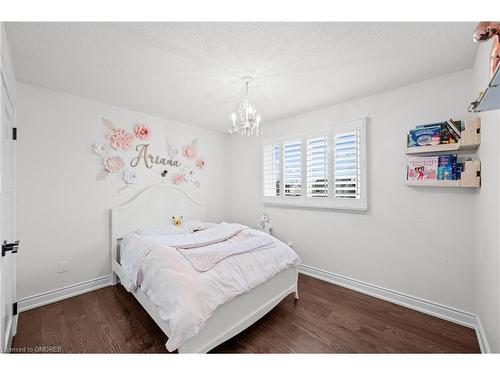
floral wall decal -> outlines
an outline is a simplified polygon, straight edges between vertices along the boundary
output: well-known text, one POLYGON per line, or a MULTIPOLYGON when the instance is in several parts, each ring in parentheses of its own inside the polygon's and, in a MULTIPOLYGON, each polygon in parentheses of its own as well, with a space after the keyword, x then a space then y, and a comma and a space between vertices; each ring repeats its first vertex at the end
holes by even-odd
POLYGON ((202 159, 198 159, 197 161, 196 159, 195 165, 199 170, 204 169, 205 165, 205 161, 202 159))
POLYGON ((123 169, 124 165, 124 163, 121 157, 119 156, 113 155, 115 156, 111 156, 104 159, 104 165, 106 169, 110 172, 117 172, 123 169))
POLYGON ((110 139, 110 146, 117 150, 129 150, 132 146, 133 139, 133 135, 125 130, 120 128, 117 128, 110 120, 103 118, 103 125, 106 127, 107 131, 106 139, 110 139))
POLYGON ((183 154, 186 159, 191 159, 195 158, 197 154, 197 150, 196 146, 197 142, 197 139, 195 139, 189 144, 184 146, 183 149, 183 154))
POLYGON ((106 178, 108 176, 109 172, 108 170, 104 169, 100 171, 96 176, 96 180, 102 180, 106 178))
POLYGON ((129 133, 122 129, 116 129, 112 135, 110 136, 111 146, 116 149, 118 150, 122 149, 123 150, 130 150, 132 146, 133 138, 132 134, 129 133))
POLYGON ((193 185, 199 188, 199 183, 197 179, 197 175, 195 171, 192 167, 188 166, 187 166, 183 168, 182 173, 183 176, 185 181, 191 182, 193 185))
POLYGON ((126 169, 123 174, 123 178, 126 184, 136 184, 138 181, 138 174, 136 170, 130 169, 126 169))
POLYGON ((138 181, 138 174, 136 170, 132 169, 125 169, 123 173, 123 180, 125 183, 125 185, 119 189, 119 193, 120 193, 128 187, 133 184, 136 184, 138 181))
POLYGON ((114 155, 115 156, 105 157, 104 160, 104 169, 99 172, 96 177, 97 180, 101 180, 107 177, 109 173, 119 172, 119 171, 123 169, 124 165, 124 163, 121 157, 114 155))
POLYGON ((170 157, 174 159, 177 159, 179 155, 179 150, 175 145, 170 142, 170 139, 167 138, 166 140, 167 146, 167 153, 169 156, 170 157))
POLYGON ((135 126, 134 130, 135 136, 139 139, 144 141, 149 139, 151 135, 151 131, 149 127, 144 124, 140 123, 139 123, 135 126))
POLYGON ((172 176, 172 182, 177 185, 182 183, 184 181, 184 177, 183 174, 177 173, 172 176))
POLYGON ((165 141, 166 145, 163 149, 167 155, 158 155, 150 152, 154 150, 153 133, 150 126, 140 122, 135 124, 131 131, 117 126, 108 119, 103 118, 102 123, 106 129, 105 142, 94 143, 94 152, 103 159, 103 168, 96 176, 96 180, 102 180, 115 173, 123 171, 123 180, 126 184, 120 188, 119 193, 129 186, 138 183, 138 168, 145 168, 145 170, 151 170, 160 166, 159 176, 165 181, 178 185, 184 183, 189 183, 198 188, 201 186, 197 174, 206 167, 204 158, 198 157, 198 140, 194 139, 189 143, 180 148, 167 137, 165 141), (170 171, 164 167, 174 168, 169 180, 165 179, 170 171))
POLYGON ((101 143, 96 143, 94 147, 94 149, 95 153, 103 157, 105 157, 107 154, 109 149, 108 145, 101 143))

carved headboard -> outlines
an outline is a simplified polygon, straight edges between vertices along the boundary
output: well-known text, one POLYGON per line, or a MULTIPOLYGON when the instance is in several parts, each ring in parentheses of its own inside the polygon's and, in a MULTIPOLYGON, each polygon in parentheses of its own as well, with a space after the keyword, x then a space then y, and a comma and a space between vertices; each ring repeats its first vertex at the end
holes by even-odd
POLYGON ((160 183, 151 186, 143 190, 128 202, 124 204, 111 209, 111 259, 112 263, 117 260, 117 248, 118 240, 127 234, 136 230, 150 228, 157 228, 164 227, 170 224, 172 216, 183 216, 185 220, 195 220, 206 221, 206 213, 205 204, 196 200, 185 191, 177 186, 165 183, 160 183))

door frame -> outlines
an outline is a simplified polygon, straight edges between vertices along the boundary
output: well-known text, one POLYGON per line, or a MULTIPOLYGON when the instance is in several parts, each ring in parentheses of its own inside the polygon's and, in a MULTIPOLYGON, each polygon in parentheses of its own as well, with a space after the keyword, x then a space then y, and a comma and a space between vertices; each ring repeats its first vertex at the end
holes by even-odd
MULTIPOLYGON (((11 110, 11 124, 8 125, 12 129, 16 127, 16 106, 11 87, 11 81, 8 73, 0 53, 0 90, 4 88, 11 110)), ((16 161, 15 157, 16 153, 16 142, 12 141, 11 155, 12 171, 12 189, 13 211, 12 215, 13 225, 13 239, 17 237, 16 226, 16 169, 15 167, 16 161)), ((17 332, 18 313, 15 313, 12 318, 10 330, 7 338, 3 338, 3 328, 0 337, 2 341, 0 351, 4 350, 4 344, 6 344, 6 348, 10 348, 12 345, 12 341, 17 332)), ((14 280, 13 297, 14 304, 17 300, 16 280, 17 278, 16 262, 14 262, 14 268, 12 272, 14 280)), ((3 111, 4 102, 3 101, 0 94, 0 110, 3 111)), ((0 161, 0 179, 2 174, 1 161, 0 161)), ((4 237, 0 229, 0 240, 4 237)), ((0 130, 5 124, 0 124, 0 130)), ((16 256, 11 254, 8 256, 16 256)))

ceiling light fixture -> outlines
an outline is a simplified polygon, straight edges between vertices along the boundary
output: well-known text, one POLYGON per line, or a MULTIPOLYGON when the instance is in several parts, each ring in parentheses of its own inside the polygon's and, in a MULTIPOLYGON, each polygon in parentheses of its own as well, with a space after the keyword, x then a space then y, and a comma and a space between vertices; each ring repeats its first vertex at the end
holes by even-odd
POLYGON ((254 104, 249 95, 249 83, 253 81, 253 77, 247 76, 241 78, 245 85, 245 93, 241 100, 238 111, 239 119, 236 113, 231 114, 232 125, 227 129, 230 134, 236 133, 242 135, 254 136, 259 136, 263 134, 261 127, 260 129, 261 117, 257 113, 255 104, 254 104))

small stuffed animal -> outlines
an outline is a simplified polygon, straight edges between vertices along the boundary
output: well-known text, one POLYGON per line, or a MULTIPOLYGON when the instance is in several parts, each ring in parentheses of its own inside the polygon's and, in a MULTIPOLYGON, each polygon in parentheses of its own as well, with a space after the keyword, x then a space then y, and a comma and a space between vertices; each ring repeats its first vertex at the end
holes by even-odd
POLYGON ((178 217, 172 216, 173 224, 176 226, 180 226, 182 225, 183 217, 183 216, 178 217))
POLYGON ((262 213, 261 216, 260 221, 257 227, 257 229, 266 233, 270 234, 272 227, 272 226, 269 221, 269 217, 264 213, 262 213))

